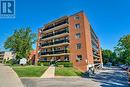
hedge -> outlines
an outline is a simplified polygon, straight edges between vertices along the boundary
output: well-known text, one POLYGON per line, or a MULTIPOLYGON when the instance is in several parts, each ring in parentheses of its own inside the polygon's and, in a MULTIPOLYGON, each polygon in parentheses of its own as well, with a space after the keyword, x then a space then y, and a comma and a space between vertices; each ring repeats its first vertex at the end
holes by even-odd
POLYGON ((42 66, 49 66, 50 64, 50 62, 49 61, 46 61, 42 62, 38 62, 38 65, 40 66, 44 65, 42 66))
POLYGON ((61 61, 53 62, 53 63, 49 61, 42 61, 38 62, 38 65, 43 66, 41 65, 46 66, 52 65, 51 64, 51 63, 55 65, 56 66, 64 65, 62 66, 67 67, 72 67, 73 65, 71 62, 67 61, 61 61))
POLYGON ((55 65, 57 66, 62 65, 65 67, 72 67, 73 65, 71 62, 67 61, 58 61, 58 63, 57 61, 55 65))

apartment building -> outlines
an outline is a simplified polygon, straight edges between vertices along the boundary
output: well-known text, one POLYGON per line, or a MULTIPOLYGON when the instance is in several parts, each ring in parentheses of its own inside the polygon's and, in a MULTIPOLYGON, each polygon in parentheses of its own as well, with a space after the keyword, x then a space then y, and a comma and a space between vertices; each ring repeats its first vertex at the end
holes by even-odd
POLYGON ((7 61, 11 59, 15 58, 15 56, 14 52, 6 51, 0 51, 0 63, 5 62, 3 61, 7 61))
POLYGON ((72 62, 74 67, 84 72, 88 70, 90 68, 88 67, 101 66, 102 64, 102 58, 101 54, 100 43, 98 38, 94 32, 88 20, 83 11, 79 12, 70 16, 65 16, 51 22, 45 25, 39 29, 38 33, 38 37, 36 53, 36 62, 39 61, 68 61, 72 62))
POLYGON ((6 52, 2 51, 0 53, 0 63, 2 63, 4 59, 4 53, 6 52))

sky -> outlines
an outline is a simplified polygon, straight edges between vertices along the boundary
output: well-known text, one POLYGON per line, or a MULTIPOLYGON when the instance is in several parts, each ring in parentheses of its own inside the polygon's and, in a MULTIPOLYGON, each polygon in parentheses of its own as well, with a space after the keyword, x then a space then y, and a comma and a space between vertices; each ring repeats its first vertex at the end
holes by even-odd
MULTIPOLYGON (((16 7, 15 9, 16 15, 14 19, 0 19, 0 49, 3 50, 5 50, 4 49, 3 45, 6 39, 11 35, 12 35, 15 29, 30 27, 32 30, 32 32, 36 33, 38 32, 38 28, 42 27, 43 25, 56 19, 66 15, 68 16, 81 11, 84 11, 90 23, 100 40, 101 46, 103 49, 107 49, 114 50, 113 48, 117 45, 117 43, 120 38, 121 37, 125 35, 130 34, 130 0, 15 0, 16 7)), ((35 44, 33 47, 35 48, 35 44)))

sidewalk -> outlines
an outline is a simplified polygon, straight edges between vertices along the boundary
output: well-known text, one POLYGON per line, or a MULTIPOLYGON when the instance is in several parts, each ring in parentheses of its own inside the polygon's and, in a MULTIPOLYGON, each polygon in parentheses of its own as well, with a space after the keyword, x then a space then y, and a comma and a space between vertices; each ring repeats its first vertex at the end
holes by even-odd
POLYGON ((52 64, 45 72, 41 77, 42 78, 54 78, 55 76, 55 68, 52 64))
POLYGON ((8 66, 4 66, 4 65, 0 63, 0 87, 24 87, 21 81, 15 72, 8 66))

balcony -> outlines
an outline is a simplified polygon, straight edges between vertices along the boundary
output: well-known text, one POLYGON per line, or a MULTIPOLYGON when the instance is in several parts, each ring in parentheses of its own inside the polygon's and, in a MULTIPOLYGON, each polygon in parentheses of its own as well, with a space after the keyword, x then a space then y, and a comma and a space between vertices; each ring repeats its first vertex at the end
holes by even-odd
POLYGON ((94 59, 100 58, 100 56, 98 55, 93 54, 94 59))
POLYGON ((61 40, 48 43, 41 44, 41 47, 53 45, 64 43, 69 42, 69 40, 67 39, 63 39, 65 40, 61 40))
POLYGON ((42 37, 42 39, 47 38, 53 36, 54 36, 53 32, 52 34, 48 34, 48 35, 42 37))
POLYGON ((53 42, 51 42, 47 43, 41 44, 41 47, 52 45, 53 45, 53 42))
POLYGON ((52 25, 42 30, 45 31, 46 31, 58 26, 68 23, 68 20, 63 20, 65 21, 61 21, 61 22, 54 25, 52 25))
POLYGON ((100 49, 96 46, 92 44, 92 48, 94 52, 95 51, 98 52, 99 50, 100 49))
POLYGON ((0 60, 3 60, 3 58, 0 58, 0 60))
POLYGON ((53 51, 49 51, 51 52, 41 52, 41 55, 48 55, 53 54, 53 51))
POLYGON ((0 54, 4 54, 6 52, 2 51, 1 50, 0 54))
POLYGON ((60 31, 47 35, 42 37, 42 39, 45 39, 53 36, 58 35, 65 33, 69 33, 68 29, 65 29, 60 31))
POLYGON ((69 55, 69 51, 67 50, 56 50, 52 51, 46 52, 41 52, 41 56, 56 56, 69 55))
POLYGON ((65 29, 58 32, 55 32, 54 35, 62 34, 65 33, 69 33, 68 29, 65 29))
POLYGON ((95 45, 98 49, 99 46, 97 42, 92 39, 91 41, 93 45, 95 45))
POLYGON ((96 58, 100 58, 100 54, 97 52, 93 52, 93 57, 96 58))
POLYGON ((99 64, 102 63, 98 60, 94 60, 94 64, 99 64))
POLYGON ((53 54, 58 54, 65 53, 69 52, 66 50, 55 50, 53 54))
POLYGON ((58 43, 60 44, 55 44, 47 46, 42 47, 43 49, 46 48, 50 48, 62 46, 66 46, 70 44, 71 43, 58 43))
POLYGON ((55 41, 54 44, 58 44, 68 42, 70 41, 68 39, 64 39, 64 40, 55 41))

